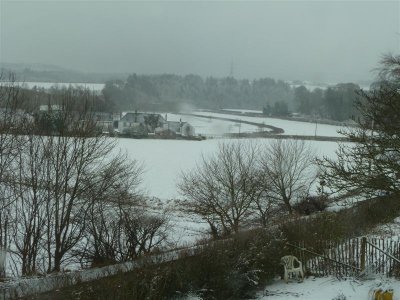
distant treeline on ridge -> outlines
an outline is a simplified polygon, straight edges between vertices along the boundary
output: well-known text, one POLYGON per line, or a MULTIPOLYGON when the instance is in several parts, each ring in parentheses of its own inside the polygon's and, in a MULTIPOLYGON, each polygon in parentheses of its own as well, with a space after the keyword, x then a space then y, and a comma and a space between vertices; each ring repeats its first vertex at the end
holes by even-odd
POLYGON ((267 78, 257 79, 252 81, 245 79, 236 79, 232 77, 217 78, 211 77, 203 78, 197 75, 188 75, 184 76, 168 74, 156 75, 141 75, 133 74, 128 76, 127 81, 119 80, 107 81, 103 90, 103 94, 108 107, 112 107, 116 110, 131 110, 178 111, 183 107, 190 107, 210 109, 232 108, 241 109, 254 109, 263 110, 266 115, 284 116, 292 112, 297 112, 302 114, 342 121, 355 117, 354 103, 357 97, 356 92, 361 87, 352 83, 340 84, 323 90, 318 88, 311 91, 302 86, 298 87, 291 87, 286 81, 267 78))

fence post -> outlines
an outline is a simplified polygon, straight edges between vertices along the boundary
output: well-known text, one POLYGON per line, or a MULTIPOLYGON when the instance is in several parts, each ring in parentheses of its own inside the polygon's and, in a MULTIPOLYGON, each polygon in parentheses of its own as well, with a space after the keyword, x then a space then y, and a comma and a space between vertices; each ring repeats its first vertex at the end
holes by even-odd
POLYGON ((361 272, 364 272, 365 270, 366 256, 367 248, 366 250, 367 245, 367 241, 366 237, 363 237, 361 240, 361 247, 360 252, 361 250, 360 257, 360 266, 361 272))

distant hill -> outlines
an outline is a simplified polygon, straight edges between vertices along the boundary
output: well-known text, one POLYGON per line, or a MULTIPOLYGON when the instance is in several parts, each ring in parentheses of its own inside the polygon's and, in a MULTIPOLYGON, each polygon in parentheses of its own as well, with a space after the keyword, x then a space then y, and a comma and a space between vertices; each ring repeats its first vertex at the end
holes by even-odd
POLYGON ((7 73, 11 72, 15 74, 17 81, 49 82, 78 83, 104 83, 109 80, 124 79, 129 75, 126 73, 90 73, 67 69, 55 65, 45 64, 13 63, 0 63, 0 69, 3 73, 7 73))
POLYGON ((22 71, 25 69, 30 69, 36 71, 64 71, 62 72, 68 71, 72 71, 66 69, 59 66, 49 64, 33 63, 0 63, 0 68, 10 70, 18 71, 22 71))

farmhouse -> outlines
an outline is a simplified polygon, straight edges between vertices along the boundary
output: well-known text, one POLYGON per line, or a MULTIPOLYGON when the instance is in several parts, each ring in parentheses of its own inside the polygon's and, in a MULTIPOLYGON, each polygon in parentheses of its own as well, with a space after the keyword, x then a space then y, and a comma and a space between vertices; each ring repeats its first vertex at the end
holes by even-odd
POLYGON ((137 112, 129 112, 122 116, 118 123, 118 129, 119 133, 123 134, 136 135, 146 135, 149 133, 154 133, 157 128, 162 128, 166 122, 164 118, 160 114, 156 114, 137 112))
POLYGON ((130 112, 124 114, 121 118, 118 123, 118 129, 119 133, 124 134, 136 136, 144 136, 148 134, 154 134, 161 137, 166 137, 173 138, 179 136, 190 137, 195 135, 195 130, 193 126, 186 122, 178 121, 167 121, 163 116, 159 114, 139 112, 130 112))

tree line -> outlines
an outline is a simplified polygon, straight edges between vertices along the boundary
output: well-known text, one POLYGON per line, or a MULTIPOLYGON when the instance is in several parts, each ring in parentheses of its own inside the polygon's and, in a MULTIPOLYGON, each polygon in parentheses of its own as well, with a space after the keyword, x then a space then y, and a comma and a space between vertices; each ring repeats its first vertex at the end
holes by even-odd
POLYGON ((142 75, 132 74, 125 80, 119 80, 107 81, 102 92, 107 106, 115 110, 153 110, 157 111, 168 110, 178 111, 183 107, 216 109, 229 108, 263 110, 265 115, 274 116, 287 116, 292 112, 297 112, 307 116, 330 119, 340 121, 348 120, 355 117, 356 111, 354 107, 357 98, 356 91, 360 89, 358 85, 351 83, 335 85, 324 90, 318 88, 312 91, 303 86, 293 88, 286 82, 269 78, 264 78, 255 80, 237 79, 231 77, 219 78, 209 77, 205 79, 197 75, 190 75, 182 76, 169 74, 157 75, 142 75))
POLYGON ((117 79, 115 78, 121 79, 125 78, 130 74, 126 73, 104 73, 84 72, 68 69, 53 65, 43 64, 7 63, 0 63, 0 69, 5 73, 14 73, 18 79, 31 82, 43 82, 66 83, 103 83, 108 80, 117 79))
POLYGON ((359 98, 357 93, 361 90, 358 85, 351 83, 342 84, 343 83, 323 90, 318 88, 311 91, 302 86, 294 88, 294 102, 296 105, 296 111, 304 115, 340 121, 345 121, 351 119, 355 120, 360 116, 355 104, 359 98))
MULTIPOLYGON (((231 77, 220 78, 210 77, 204 78, 194 74, 183 76, 170 74, 154 75, 141 75, 133 74, 128 76, 126 80, 116 79, 106 81, 105 86, 100 95, 92 95, 92 101, 95 102, 94 109, 100 112, 111 112, 142 110, 147 111, 180 111, 187 108, 220 109, 225 108, 248 109, 262 110, 265 115, 270 116, 286 117, 293 113, 298 113, 307 117, 329 119, 339 121, 355 120, 360 117, 355 105, 358 97, 359 86, 352 83, 342 83, 323 89, 317 88, 311 91, 304 86, 292 87, 286 82, 269 78, 263 78, 254 80, 238 79, 231 77)), ((31 89, 23 88, 20 93, 27 99, 35 99, 35 101, 22 101, 24 111, 33 112, 37 108, 32 106, 32 103, 48 104, 49 94, 53 98, 58 94, 60 89, 54 87, 47 91, 42 88, 35 87, 31 89)))
POLYGON ((119 80, 110 81, 106 82, 103 94, 106 102, 110 102, 114 105, 116 109, 127 110, 141 109, 146 110, 179 110, 183 104, 201 108, 262 108, 266 101, 274 103, 280 101, 290 103, 292 98, 292 91, 289 85, 283 81, 266 78, 251 81, 246 79, 239 80, 232 77, 219 78, 211 77, 204 79, 197 75, 190 75, 182 76, 169 74, 155 75, 143 75, 131 74, 125 81, 119 80))

